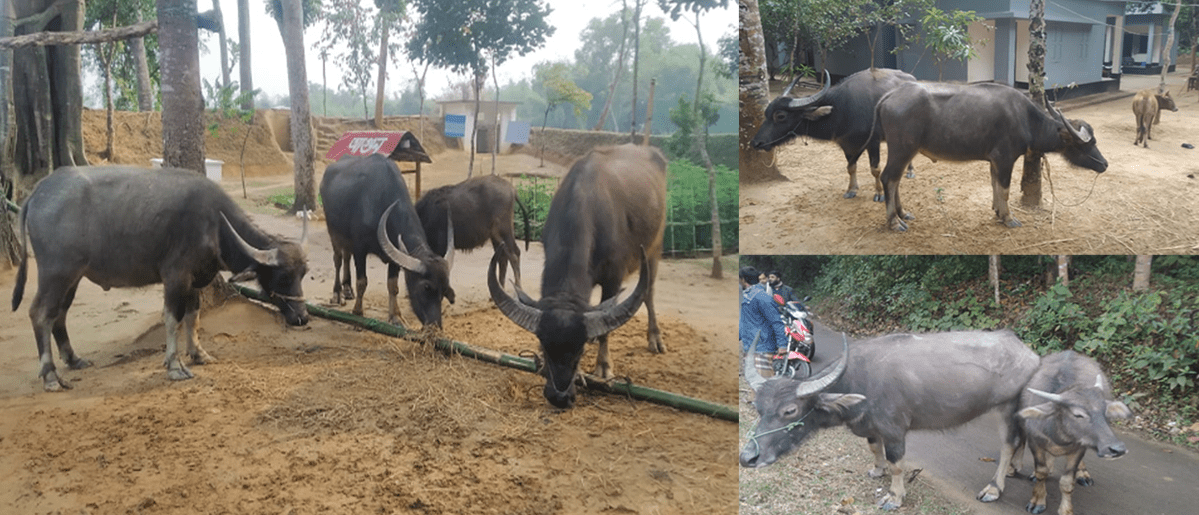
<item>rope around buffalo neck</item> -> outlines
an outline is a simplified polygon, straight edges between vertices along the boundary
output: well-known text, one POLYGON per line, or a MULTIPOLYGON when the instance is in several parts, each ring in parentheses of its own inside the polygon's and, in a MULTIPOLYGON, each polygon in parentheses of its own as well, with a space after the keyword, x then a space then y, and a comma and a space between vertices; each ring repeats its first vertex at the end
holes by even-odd
MULTIPOLYGON (((1049 162, 1046 155, 1043 154, 1041 158, 1042 162, 1042 166, 1045 172, 1045 175, 1049 183, 1051 191, 1051 195, 1054 200, 1055 210, 1059 202, 1057 199, 1051 176, 1049 162)), ((1061 203, 1062 207, 1077 207, 1085 203, 1090 198, 1093 193, 1095 185, 1100 174, 1095 172, 1093 181, 1089 192, 1082 200, 1075 204, 1069 204, 1061 203)))
MULTIPOLYGON (((755 455, 760 454, 760 446, 757 441, 758 437, 764 436, 773 433, 785 431, 789 431, 797 427, 803 426, 803 420, 813 413, 815 408, 796 421, 776 429, 759 434, 755 434, 750 437, 750 441, 755 445, 755 455)), ((756 432, 757 425, 756 423, 752 431, 756 432)))

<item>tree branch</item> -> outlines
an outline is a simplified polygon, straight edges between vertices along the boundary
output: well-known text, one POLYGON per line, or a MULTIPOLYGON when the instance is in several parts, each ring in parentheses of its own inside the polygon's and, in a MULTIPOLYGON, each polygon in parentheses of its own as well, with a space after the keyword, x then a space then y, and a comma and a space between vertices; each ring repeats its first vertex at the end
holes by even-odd
POLYGON ((30 46, 73 45, 111 42, 140 37, 157 32, 158 28, 158 22, 154 20, 128 26, 96 31, 64 32, 40 32, 26 35, 4 38, 0 38, 0 49, 7 49, 30 46))

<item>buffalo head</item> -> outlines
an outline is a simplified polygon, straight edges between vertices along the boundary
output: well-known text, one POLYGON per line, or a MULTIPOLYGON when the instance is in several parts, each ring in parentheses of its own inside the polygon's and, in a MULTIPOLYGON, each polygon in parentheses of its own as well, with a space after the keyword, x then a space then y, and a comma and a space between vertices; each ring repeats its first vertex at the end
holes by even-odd
POLYGON ((821 103, 831 86, 831 78, 826 70, 825 75, 825 83, 821 91, 808 97, 795 98, 788 95, 801 77, 797 77, 781 95, 769 104, 765 113, 765 119, 751 143, 754 148, 761 150, 769 150, 798 136, 808 134, 810 125, 828 116, 833 110, 833 106, 821 103))
POLYGON ((1047 402, 1019 410, 1019 416, 1027 420, 1037 420, 1055 427, 1046 433, 1054 436, 1055 440, 1076 442, 1095 451, 1100 458, 1118 458, 1127 452, 1125 445, 1116 437, 1108 423, 1108 419, 1123 419, 1131 416, 1131 411, 1123 402, 1106 400, 1103 375, 1097 375, 1094 386, 1070 388, 1060 393, 1051 393, 1027 387, 1028 392, 1047 402))
POLYGON ((1109 164, 1097 148, 1093 129, 1087 122, 1080 120, 1066 120, 1058 108, 1054 107, 1051 110, 1055 118, 1062 126, 1059 130, 1062 146, 1061 152, 1071 164, 1103 174, 1109 164))
POLYGON ((454 244, 453 224, 450 216, 447 212, 447 249, 444 256, 435 256, 427 246, 414 250, 413 254, 409 253, 403 241, 402 234, 397 236, 399 248, 392 244, 387 235, 387 221, 392 210, 400 201, 396 200, 383 212, 377 227, 377 238, 379 244, 392 263, 404 269, 405 280, 411 306, 420 322, 425 325, 441 326, 442 321, 441 298, 445 298, 452 304, 455 300, 455 293, 449 283, 449 275, 453 264, 454 244))
POLYGON ((554 407, 566 409, 572 406, 576 396, 574 379, 587 342, 608 334, 628 321, 640 307, 648 290, 650 276, 646 254, 642 247, 640 276, 634 291, 623 302, 617 303, 615 296, 594 307, 588 306, 586 300, 552 297, 543 298, 539 301, 532 300, 519 287, 515 286, 519 300, 512 298, 501 287, 496 277, 496 266, 502 257, 500 251, 495 254, 489 266, 487 276, 491 297, 503 314, 515 323, 538 337, 545 363, 540 372, 547 380, 543 394, 554 407))
MULTIPOLYGON (((781 377, 766 379, 761 376, 754 366, 754 352, 747 352, 744 364, 744 375, 755 392, 754 405, 760 417, 750 441, 740 453, 740 466, 758 468, 771 464, 799 445, 817 429, 836 426, 844 423, 850 408, 866 399, 860 394, 825 393, 845 372, 848 360, 848 346, 843 334, 844 351, 839 360, 820 375, 807 381, 781 377)), ((751 349, 755 349, 758 340, 756 336, 751 349)))
POLYGON ((284 240, 278 241, 276 247, 268 249, 258 249, 249 244, 234 228, 225 215, 221 213, 222 219, 237 245, 243 253, 254 261, 255 265, 239 272, 232 280, 237 281, 239 276, 255 276, 262 291, 270 297, 289 325, 302 326, 308 323, 309 318, 302 292, 302 281, 307 272, 306 246, 308 229, 307 218, 304 218, 302 234, 299 243, 284 240))

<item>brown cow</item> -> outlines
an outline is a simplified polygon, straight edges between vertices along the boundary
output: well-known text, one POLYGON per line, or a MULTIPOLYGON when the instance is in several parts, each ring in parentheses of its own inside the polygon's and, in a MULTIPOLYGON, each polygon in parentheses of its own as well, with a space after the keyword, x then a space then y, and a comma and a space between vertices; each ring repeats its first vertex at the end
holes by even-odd
POLYGON ((1133 110, 1137 123, 1137 135, 1134 145, 1140 143, 1147 149, 1147 142, 1151 137, 1151 131, 1152 125, 1160 123, 1160 112, 1164 109, 1170 109, 1173 113, 1178 110, 1168 91, 1163 94, 1157 94, 1151 89, 1146 89, 1138 92, 1134 98, 1133 110))

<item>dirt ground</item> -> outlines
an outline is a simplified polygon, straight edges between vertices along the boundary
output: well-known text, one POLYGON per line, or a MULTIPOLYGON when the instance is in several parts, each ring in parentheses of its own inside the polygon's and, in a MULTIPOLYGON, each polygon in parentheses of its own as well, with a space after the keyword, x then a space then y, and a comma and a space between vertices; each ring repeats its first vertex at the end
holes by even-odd
MULTIPOLYGON (((1019 184, 1023 165, 1018 161, 1013 173, 1010 208, 1023 227, 1010 229, 996 222, 991 206, 992 193, 988 162, 933 162, 921 155, 914 160, 915 178, 903 178, 900 184, 905 206, 915 217, 905 234, 886 230, 884 204, 873 202, 873 180, 865 154, 858 162, 859 195, 853 199, 841 198, 848 186, 845 158, 839 147, 830 142, 800 138, 775 152, 778 168, 790 181, 740 185, 740 223, 744 253, 853 254, 1174 254, 1199 252, 1199 153, 1181 147, 1182 143, 1199 144, 1194 135, 1199 128, 1199 93, 1183 93, 1188 64, 1166 80, 1180 111, 1163 113, 1148 149, 1132 145, 1136 134, 1129 96, 1091 105, 1063 101, 1063 113, 1069 118, 1086 120, 1095 130, 1099 148, 1110 164, 1103 175, 1069 165, 1059 154, 1049 154, 1049 175, 1043 183, 1043 210, 1031 211, 1021 208, 1019 184)), ((1159 77, 1123 76, 1121 89, 1127 94, 1157 85, 1159 77)), ((885 144, 881 167, 887 161, 885 144)))
MULTIPOLYGON (((287 328, 275 310, 235 297, 201 313, 199 339, 219 362, 194 368, 195 380, 168 382, 162 365, 164 341, 161 287, 104 291, 84 280, 67 319, 76 351, 96 365, 80 371, 58 368, 75 389, 53 394, 42 392, 27 309, 37 286, 32 278, 20 310, 0 312, 0 504, 20 513, 735 513, 737 509, 737 430, 733 423, 584 390, 575 409, 559 413, 541 398, 541 377, 459 357, 447 357, 429 348, 316 318, 304 329, 287 328)), ((725 280, 708 278, 709 259, 663 261, 657 280, 657 309, 668 354, 652 356, 645 347, 645 310, 613 335, 611 346, 616 374, 643 385, 732 405, 737 402, 734 257, 725 259, 725 280)), ((458 340, 514 353, 538 348, 536 339, 503 317, 489 301, 484 274, 492 251, 484 249, 457 255, 451 279, 459 299, 447 309, 445 335, 458 340)), ((226 175, 223 186, 252 212, 260 226, 274 233, 299 236, 301 223, 264 204, 267 195, 291 188, 290 176, 253 177, 248 182, 249 200, 241 200, 241 180, 226 175)), ((326 304, 332 296, 332 256, 323 222, 312 222, 305 293, 310 302, 326 304)), ((450 151, 436 155, 422 177, 426 189, 465 178, 464 154, 450 151)), ((385 266, 372 257, 366 299, 366 316, 386 319, 385 266)), ((535 297, 545 257, 535 242, 522 256, 523 283, 535 297)), ((518 154, 500 159, 501 174, 535 170, 536 159, 518 154)), ((15 272, 0 271, 0 291, 11 292, 15 272)), ((594 361, 594 350, 583 359, 589 370, 594 361)), ((538 173, 561 174, 559 166, 538 173)))

